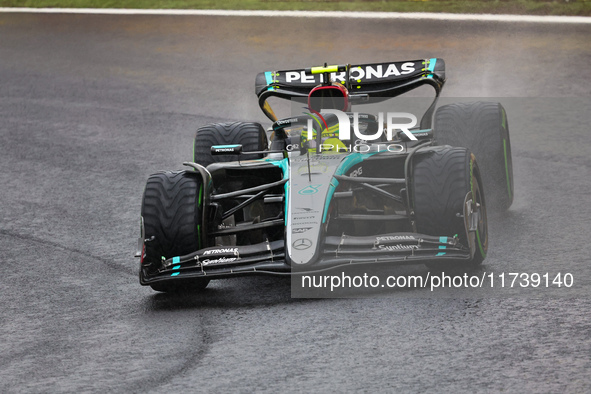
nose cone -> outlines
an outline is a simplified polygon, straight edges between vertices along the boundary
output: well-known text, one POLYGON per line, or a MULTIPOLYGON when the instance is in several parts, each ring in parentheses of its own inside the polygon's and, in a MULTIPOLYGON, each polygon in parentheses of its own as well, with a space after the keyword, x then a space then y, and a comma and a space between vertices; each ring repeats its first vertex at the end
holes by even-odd
POLYGON ((335 182, 333 175, 339 166, 344 156, 340 154, 314 154, 309 156, 303 155, 290 159, 290 184, 288 195, 286 249, 293 266, 299 266, 311 264, 319 258, 320 248, 325 235, 323 225, 324 213, 330 202, 329 190, 331 182, 335 182))

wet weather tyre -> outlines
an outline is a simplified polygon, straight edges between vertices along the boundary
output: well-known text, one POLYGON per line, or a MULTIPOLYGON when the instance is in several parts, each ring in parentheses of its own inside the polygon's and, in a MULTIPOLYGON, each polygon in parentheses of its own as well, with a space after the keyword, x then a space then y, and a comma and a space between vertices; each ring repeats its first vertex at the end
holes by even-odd
MULTIPOLYGON (((211 145, 223 145, 242 144, 242 152, 257 151, 262 151, 267 149, 268 143, 266 132, 259 123, 234 122, 232 123, 224 123, 210 124, 202 127, 197 130, 194 141, 194 162, 206 166, 215 162, 226 162, 238 160, 237 156, 227 155, 212 156, 210 151, 211 145)), ((263 154, 242 154, 239 160, 251 160, 263 158, 263 154)))
POLYGON ((484 189, 486 190, 489 211, 493 210, 498 212, 507 210, 512 205, 514 192, 511 146, 509 135, 509 128, 505 110, 500 103, 486 102, 476 102, 474 103, 456 103, 440 107, 436 112, 434 122, 434 133, 438 144, 455 146, 468 148, 476 157, 481 171, 484 189))
MULTIPOLYGON (((480 265, 486 256, 488 245, 488 236, 486 208, 479 169, 474 156, 465 148, 444 148, 437 150, 419 154, 413 159, 412 189, 414 218, 418 232, 422 234, 451 237, 457 234, 462 245, 469 246, 468 237, 472 237, 477 247, 473 256, 469 261, 462 261, 460 265, 469 267, 480 265), (471 191, 473 200, 480 205, 480 218, 476 232, 468 234, 464 220, 464 203, 466 196, 471 191)), ((443 267, 441 263, 428 264, 430 268, 443 267)), ((458 264, 458 261, 449 261, 453 264, 458 264)))
MULTIPOLYGON (((160 268, 162 257, 167 258, 189 254, 200 248, 199 234, 201 222, 201 209, 200 204, 203 191, 201 178, 198 174, 188 171, 169 171, 154 174, 149 177, 144 192, 141 210, 143 227, 144 249, 144 257, 142 263, 142 269, 153 273, 160 268)), ((204 289, 209 280, 197 278, 197 280, 160 283, 155 283, 151 285, 154 290, 168 292, 177 291, 191 287, 195 290, 204 289)))

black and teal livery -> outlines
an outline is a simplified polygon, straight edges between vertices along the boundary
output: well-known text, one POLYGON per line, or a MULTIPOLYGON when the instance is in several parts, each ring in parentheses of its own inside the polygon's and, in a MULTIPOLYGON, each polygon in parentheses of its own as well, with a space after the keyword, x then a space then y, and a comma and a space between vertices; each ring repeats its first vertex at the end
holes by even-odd
MULTIPOLYGON (((204 126, 196 132, 194 162, 187 162, 188 170, 153 174, 147 182, 142 208, 140 282, 162 292, 205 287, 210 279, 253 274, 287 275, 333 268, 353 264, 404 264, 413 263, 478 265, 484 260, 488 248, 487 209, 489 188, 498 188, 497 184, 486 184, 487 174, 504 171, 503 187, 511 193, 513 187, 507 122, 501 104, 475 106, 476 110, 487 111, 487 124, 472 125, 470 130, 455 130, 456 133, 484 133, 492 145, 498 139, 502 157, 493 163, 479 164, 478 145, 455 143, 440 144, 440 131, 452 134, 448 129, 459 127, 448 120, 449 113, 476 119, 470 108, 461 111, 445 106, 435 112, 437 98, 445 82, 445 64, 441 58, 415 61, 335 66, 260 73, 256 79, 256 91, 262 109, 272 120, 272 140, 268 142, 268 132, 258 123, 223 123, 204 126), (302 143, 301 134, 307 117, 314 118, 315 137, 320 144, 322 133, 339 126, 334 117, 323 116, 324 124, 316 121, 323 111, 278 120, 266 100, 273 96, 282 98, 307 97, 314 87, 342 84, 353 105, 359 99, 392 97, 426 84, 435 88, 435 99, 413 133, 418 140, 410 140, 399 133, 391 139, 343 141, 347 149, 321 150, 302 143), (499 111, 498 125, 490 120, 495 108, 499 111)), ((378 123, 376 115, 367 115, 363 121, 374 126, 378 123)), ((501 205, 506 209, 510 205, 505 197, 501 205)), ((472 135, 466 141, 480 137, 472 135)))

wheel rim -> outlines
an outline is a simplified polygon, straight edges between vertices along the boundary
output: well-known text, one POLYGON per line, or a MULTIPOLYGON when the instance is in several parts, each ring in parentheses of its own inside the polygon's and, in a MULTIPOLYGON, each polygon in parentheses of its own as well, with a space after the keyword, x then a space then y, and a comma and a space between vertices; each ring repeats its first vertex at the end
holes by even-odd
POLYGON ((485 200, 480 187, 480 175, 477 170, 476 170, 472 180, 473 184, 473 191, 472 191, 474 203, 478 204, 480 213, 479 218, 478 224, 476 232, 476 238, 479 250, 483 258, 485 258, 487 253, 488 241, 487 216, 485 200))

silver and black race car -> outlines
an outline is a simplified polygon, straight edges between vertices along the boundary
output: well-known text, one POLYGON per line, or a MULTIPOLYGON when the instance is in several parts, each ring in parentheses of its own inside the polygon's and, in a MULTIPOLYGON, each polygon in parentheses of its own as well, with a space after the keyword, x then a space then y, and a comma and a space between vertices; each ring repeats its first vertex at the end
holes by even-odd
POLYGON ((141 211, 140 264, 140 283, 165 292, 205 288, 211 279, 254 274, 286 275, 311 272, 354 264, 398 264, 423 263, 432 266, 450 264, 478 265, 486 258, 488 244, 487 211, 508 209, 513 199, 513 181, 508 124, 504 108, 499 103, 481 102, 444 105, 435 110, 445 79, 445 62, 438 58, 422 60, 355 65, 338 65, 259 73, 256 78, 255 89, 261 109, 273 122, 268 131, 258 123, 235 122, 206 125, 198 129, 195 136, 193 161, 183 163, 187 170, 160 172, 150 175, 145 188, 141 211), (371 101, 381 103, 421 86, 431 86, 436 94, 418 124, 415 114, 398 112, 360 113, 352 110, 371 101), (302 111, 284 119, 277 119, 269 103, 270 98, 289 99, 302 111))

